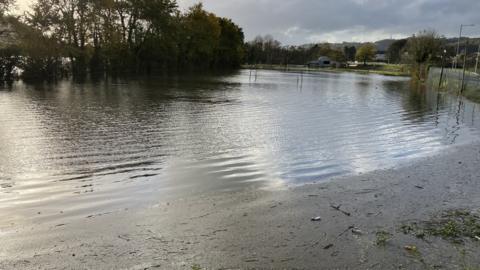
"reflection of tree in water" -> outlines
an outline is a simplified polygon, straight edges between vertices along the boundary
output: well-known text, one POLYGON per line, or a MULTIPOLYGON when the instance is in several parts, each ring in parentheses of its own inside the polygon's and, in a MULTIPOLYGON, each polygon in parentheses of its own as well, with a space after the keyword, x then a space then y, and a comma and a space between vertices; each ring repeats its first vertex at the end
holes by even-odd
POLYGON ((429 101, 426 89, 422 87, 413 88, 408 92, 408 96, 403 100, 402 104, 406 111, 415 112, 411 114, 407 114, 405 119, 411 120, 417 122, 424 122, 430 110, 428 102, 429 101))
POLYGON ((441 130, 441 134, 445 143, 449 144, 453 144, 461 134, 462 126, 466 125, 475 127, 475 118, 478 117, 475 111, 477 105, 464 99, 465 98, 445 93, 439 92, 435 89, 429 88, 416 83, 409 83, 406 81, 390 80, 382 82, 385 90, 385 94, 395 99, 400 99, 400 104, 405 112, 401 116, 403 121, 418 125, 432 125, 441 130))
POLYGON ((403 109, 406 113, 402 114, 402 119, 405 121, 409 121, 415 123, 424 122, 428 120, 428 116, 431 114, 432 108, 431 100, 429 99, 427 91, 424 87, 413 85, 407 81, 391 80, 387 80, 383 82, 383 86, 386 91, 386 95, 390 96, 394 99, 400 99, 400 103, 403 109))
POLYGON ((465 110, 464 105, 463 98, 459 96, 458 100, 458 104, 455 113, 455 119, 454 123, 450 129, 448 125, 447 124, 446 130, 447 134, 446 135, 446 139, 450 139, 449 142, 453 144, 458 136, 459 136, 458 131, 460 130, 462 121, 461 120, 462 115, 465 110))
POLYGON ((366 90, 370 88, 371 84, 371 80, 367 79, 364 79, 356 81, 356 83, 355 83, 357 88, 361 90, 366 90))
POLYGON ((409 120, 415 123, 425 123, 433 120, 434 125, 444 131, 442 135, 445 143, 450 144, 454 144, 460 133, 459 133, 462 123, 462 115, 464 111, 464 105, 462 97, 458 98, 452 95, 442 95, 437 91, 427 87, 424 85, 420 85, 413 83, 407 99, 402 104, 406 110, 417 112, 414 114, 409 114, 406 120, 409 120))
POLYGON ((409 89, 409 86, 408 81, 404 80, 383 80, 382 82, 384 87, 391 92, 399 93, 407 89, 409 89))

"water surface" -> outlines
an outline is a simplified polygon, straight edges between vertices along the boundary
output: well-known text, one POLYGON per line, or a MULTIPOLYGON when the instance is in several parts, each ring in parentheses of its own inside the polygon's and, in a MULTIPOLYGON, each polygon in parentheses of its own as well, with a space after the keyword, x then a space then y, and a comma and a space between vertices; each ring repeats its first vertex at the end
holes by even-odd
POLYGON ((244 70, 233 74, 217 76, 183 76, 78 84, 67 81, 52 85, 34 86, 18 83, 0 93, 0 225, 30 219, 38 221, 82 217, 130 207, 143 206, 175 196, 251 188, 274 188, 328 180, 335 176, 354 174, 394 166, 413 159, 438 152, 453 144, 466 143, 480 139, 479 106, 460 98, 425 90, 412 90, 408 79, 373 75, 319 73, 303 74, 260 70, 256 75, 244 70))

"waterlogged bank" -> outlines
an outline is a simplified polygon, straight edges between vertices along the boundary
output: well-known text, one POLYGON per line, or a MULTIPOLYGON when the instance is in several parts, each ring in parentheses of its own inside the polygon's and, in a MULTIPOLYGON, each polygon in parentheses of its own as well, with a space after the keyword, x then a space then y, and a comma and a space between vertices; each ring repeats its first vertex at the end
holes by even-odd
POLYGON ((438 89, 447 92, 453 95, 458 95, 460 94, 464 96, 468 99, 474 102, 480 102, 480 75, 476 73, 470 71, 466 71, 464 75, 463 70, 459 69, 456 70, 448 68, 444 69, 442 75, 442 70, 439 68, 430 68, 428 76, 427 84, 429 88, 438 89), (463 87, 461 86, 463 81, 463 87))
POLYGON ((295 72, 323 72, 338 73, 349 72, 367 75, 368 74, 374 74, 388 76, 408 77, 412 74, 408 65, 394 64, 376 64, 365 66, 360 65, 353 67, 327 68, 315 68, 309 67, 302 65, 277 65, 259 64, 257 65, 245 65, 241 66, 245 69, 250 70, 262 69, 260 70, 273 70, 295 72))

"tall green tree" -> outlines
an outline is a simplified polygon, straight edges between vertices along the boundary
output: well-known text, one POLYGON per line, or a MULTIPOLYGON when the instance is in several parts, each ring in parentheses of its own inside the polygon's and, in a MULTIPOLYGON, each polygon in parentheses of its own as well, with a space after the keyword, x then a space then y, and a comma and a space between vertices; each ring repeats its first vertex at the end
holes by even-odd
MULTIPOLYGON (((55 69, 60 64, 63 75, 67 71, 76 78, 85 79, 88 74, 95 75, 143 74, 163 70, 174 70, 180 68, 190 67, 203 69, 217 67, 237 67, 242 63, 244 55, 244 35, 242 29, 231 20, 218 17, 214 14, 204 10, 202 4, 193 5, 185 14, 179 11, 176 0, 35 0, 31 7, 31 11, 24 17, 25 26, 30 28, 24 36, 22 53, 26 59, 22 67, 30 78, 42 78, 47 73, 43 70, 55 69), (40 42, 38 52, 32 50, 34 42, 40 42), (68 68, 62 67, 68 64, 68 68)), ((0 0, 6 7, 10 0, 0 0)))
POLYGON ((220 28, 221 30, 219 40, 219 45, 217 51, 217 66, 224 67, 235 68, 240 66, 244 58, 244 34, 242 29, 238 26, 231 20, 226 18, 220 18, 219 21, 220 28))
POLYGON ((17 67, 20 61, 20 50, 16 41, 17 36, 15 35, 14 28, 13 24, 17 22, 18 20, 12 16, 8 16, 8 14, 15 2, 14 0, 0 0, 0 68, 0 83, 5 82, 9 82, 13 81, 15 74, 15 67, 17 67))
POLYGON ((21 57, 17 65, 23 72, 22 76, 25 81, 54 81, 60 78, 66 71, 62 62, 62 56, 64 53, 62 45, 55 39, 50 36, 45 35, 44 33, 25 24, 19 21, 12 20, 12 26, 15 30, 18 50, 21 57))
POLYGON ((28 14, 27 20, 32 26, 41 31, 51 38, 55 39, 64 45, 68 57, 69 57, 73 74, 81 78, 85 77, 87 71, 89 54, 88 50, 90 43, 90 30, 92 7, 89 0, 39 0, 33 5, 32 12, 28 14))
POLYGON ((183 49, 182 53, 185 62, 192 64, 194 68, 207 68, 212 67, 213 61, 220 44, 221 27, 219 21, 215 15, 204 10, 201 3, 191 7, 183 19, 184 39, 183 49))
POLYGON ((134 71, 138 73, 151 68, 163 55, 168 56, 169 52, 164 50, 176 47, 171 44, 165 44, 171 41, 172 25, 174 20, 173 16, 177 11, 177 6, 176 1, 172 0, 115 0, 115 9, 117 13, 121 36, 124 44, 128 50, 129 61, 134 69, 134 71))

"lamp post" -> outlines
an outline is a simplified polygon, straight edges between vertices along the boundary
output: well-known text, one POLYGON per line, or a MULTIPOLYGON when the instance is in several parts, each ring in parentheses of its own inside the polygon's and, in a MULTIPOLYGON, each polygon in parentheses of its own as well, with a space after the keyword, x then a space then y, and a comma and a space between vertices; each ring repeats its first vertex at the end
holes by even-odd
POLYGON ((454 68, 457 68, 458 60, 458 56, 460 52, 460 45, 463 29, 465 27, 472 27, 476 26, 473 24, 469 24, 467 25, 461 24, 460 29, 460 31, 458 41, 456 54, 455 59, 455 63, 454 68))
POLYGON ((479 45, 477 53, 476 62, 475 69, 475 73, 477 73, 479 61, 480 53, 480 45, 479 45))
POLYGON ((466 69, 467 57, 468 41, 467 39, 466 43, 466 47, 465 45, 466 51, 464 57, 463 69, 462 82, 461 88, 461 92, 462 94, 465 89, 465 81, 466 69))
POLYGON ((442 83, 444 73, 444 69, 446 57, 447 50, 445 48, 443 51, 442 60, 442 64, 440 78, 438 88, 438 90, 440 90, 442 83))

